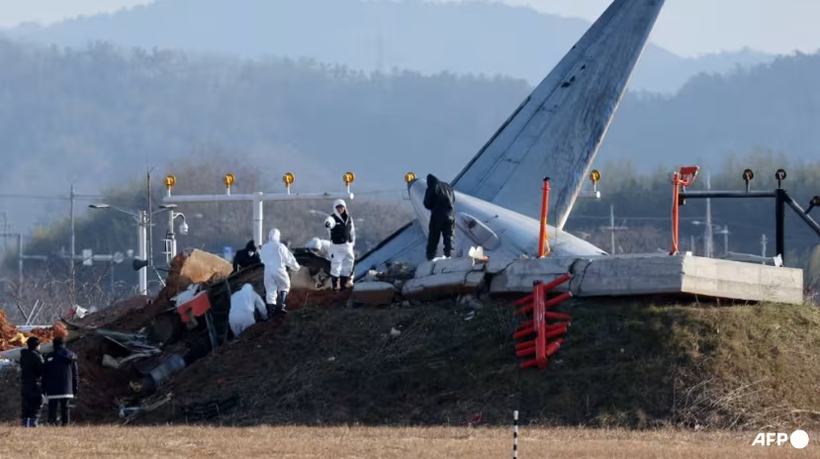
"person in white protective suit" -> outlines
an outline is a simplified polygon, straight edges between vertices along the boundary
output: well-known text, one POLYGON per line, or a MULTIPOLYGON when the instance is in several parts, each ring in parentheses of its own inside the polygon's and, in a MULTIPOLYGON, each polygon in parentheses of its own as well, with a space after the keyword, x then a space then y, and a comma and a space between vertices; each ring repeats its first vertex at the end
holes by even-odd
POLYGON ((281 242, 279 229, 270 229, 268 242, 263 245, 260 251, 260 257, 264 267, 264 282, 266 293, 265 301, 271 310, 271 317, 278 307, 279 312, 286 313, 285 309, 288 295, 291 285, 290 277, 287 268, 297 272, 300 267, 293 254, 287 246, 281 242))
POLYGON ((256 293, 251 285, 246 283, 241 289, 231 295, 231 305, 229 315, 229 324, 234 337, 238 337, 243 331, 255 323, 254 310, 259 311, 264 321, 269 317, 264 303, 261 297, 256 293))
POLYGON ((339 199, 333 202, 334 212, 325 219, 324 225, 328 229, 331 243, 329 248, 331 265, 331 280, 334 291, 346 290, 348 281, 353 271, 354 262, 355 229, 353 221, 348 212, 344 200, 339 199))

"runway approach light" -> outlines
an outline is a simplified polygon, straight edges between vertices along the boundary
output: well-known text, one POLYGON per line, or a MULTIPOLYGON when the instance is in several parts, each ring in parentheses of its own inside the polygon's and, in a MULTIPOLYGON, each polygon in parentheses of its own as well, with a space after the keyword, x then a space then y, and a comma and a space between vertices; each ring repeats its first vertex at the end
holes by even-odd
POLYGON ((295 180, 295 176, 291 172, 287 172, 282 178, 287 190, 287 193, 290 194, 290 188, 292 184, 293 184, 295 180))
POLYGON ((589 175, 589 178, 592 183, 593 187, 593 194, 595 198, 600 198, 600 192, 598 191, 597 184, 601 177, 601 173, 597 169, 593 169, 589 175))
POLYGON ((404 179, 405 183, 409 185, 416 177, 416 176, 413 172, 409 172, 404 175, 404 179))
POLYGON ((345 185, 345 186, 349 187, 351 183, 355 182, 355 177, 354 173, 350 172, 346 172, 343 176, 343 181, 345 185))
POLYGON ((173 175, 169 175, 165 177, 164 182, 167 190, 169 191, 175 186, 176 182, 175 176, 173 175))
POLYGON ((233 174, 229 173, 224 176, 223 181, 226 187, 226 188, 230 189, 235 182, 235 177, 233 174))
POLYGON ((807 215, 815 208, 820 208, 820 196, 814 196, 811 200, 809 205, 807 209, 803 212, 807 215))
POLYGON ((778 169, 775 174, 775 177, 778 183, 778 188, 781 188, 782 182, 782 181, 786 179, 787 175, 785 170, 783 169, 778 169))
POLYGON ((750 190, 750 183, 754 178, 754 174, 752 170, 747 168, 743 172, 742 176, 746 186, 746 191, 749 192, 750 190))

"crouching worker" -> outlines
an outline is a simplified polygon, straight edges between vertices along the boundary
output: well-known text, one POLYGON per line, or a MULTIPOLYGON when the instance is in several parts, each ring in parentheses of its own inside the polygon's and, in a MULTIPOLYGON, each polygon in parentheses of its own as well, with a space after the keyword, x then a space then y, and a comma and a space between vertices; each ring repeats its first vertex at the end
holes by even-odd
POLYGON ((21 382, 21 401, 22 409, 21 415, 23 427, 37 427, 40 414, 43 404, 42 379, 44 368, 44 361, 42 356, 39 351, 40 343, 38 337, 30 337, 27 341, 27 348, 22 350, 20 356, 21 382))
POLYGON ((255 311, 258 311, 263 320, 267 320, 268 314, 265 304, 260 296, 254 290, 251 284, 246 283, 240 290, 232 294, 229 317, 229 325, 234 337, 238 337, 245 329, 255 324, 255 311))
POLYGON ((70 413, 69 400, 74 398, 78 393, 78 372, 77 355, 65 347, 65 343, 63 337, 58 337, 53 340, 53 352, 46 355, 45 360, 43 380, 43 388, 48 400, 48 422, 52 425, 57 425, 59 407, 59 417, 61 426, 68 426, 70 422, 70 413))
POLYGON ((331 244, 329 249, 331 266, 331 278, 333 290, 346 290, 348 281, 353 271, 354 263, 355 227, 352 219, 347 211, 345 201, 340 199, 333 202, 334 211, 325 221, 325 227, 329 230, 331 244))
POLYGON ((269 309, 268 314, 270 319, 276 312, 287 313, 285 309, 288 295, 291 285, 288 268, 295 272, 299 270, 300 266, 290 250, 280 239, 280 231, 275 228, 269 231, 269 240, 262 248, 260 252, 261 260, 264 266, 264 282, 266 293, 265 301, 269 309))
POLYGON ((233 273, 235 273, 242 269, 261 263, 261 260, 255 244, 255 240, 251 239, 247 243, 244 249, 237 251, 233 260, 233 273))

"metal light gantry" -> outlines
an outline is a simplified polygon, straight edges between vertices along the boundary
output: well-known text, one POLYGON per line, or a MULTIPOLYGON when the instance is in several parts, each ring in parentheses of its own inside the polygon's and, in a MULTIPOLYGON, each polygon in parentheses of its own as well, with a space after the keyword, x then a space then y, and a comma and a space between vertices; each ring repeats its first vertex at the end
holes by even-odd
POLYGON ((741 175, 745 183, 745 191, 710 191, 704 192, 686 191, 686 188, 691 186, 699 171, 699 166, 686 166, 673 173, 673 242, 671 255, 677 254, 678 220, 678 207, 686 204, 686 199, 750 198, 775 200, 775 220, 776 256, 780 257, 781 262, 785 265, 785 207, 789 207, 820 237, 820 225, 809 214, 812 209, 820 206, 820 196, 815 196, 810 200, 809 207, 805 210, 792 198, 782 186, 782 182, 786 179, 787 175, 785 170, 781 168, 775 172, 774 177, 777 182, 777 188, 770 191, 759 191, 751 190, 750 182, 754 179, 755 175, 751 169, 745 169, 741 175))
MULTIPOLYGON (((167 194, 163 199, 163 203, 170 204, 197 203, 230 202, 253 202, 253 239, 259 246, 263 241, 263 203, 267 201, 297 201, 301 200, 354 199, 354 195, 350 190, 350 186, 355 180, 355 175, 351 172, 346 172, 342 177, 346 190, 345 192, 301 193, 291 193, 291 187, 295 180, 294 173, 288 172, 281 178, 286 188, 286 193, 272 193, 256 192, 249 194, 231 194, 231 188, 235 181, 235 176, 229 173, 222 178, 226 188, 225 195, 214 194, 210 195, 189 195, 175 196, 171 194, 171 190, 176 184, 176 176, 170 175, 165 178, 165 182, 167 194)), ((173 214, 169 221, 169 228, 168 237, 171 248, 175 249, 175 244, 173 228, 173 214)))

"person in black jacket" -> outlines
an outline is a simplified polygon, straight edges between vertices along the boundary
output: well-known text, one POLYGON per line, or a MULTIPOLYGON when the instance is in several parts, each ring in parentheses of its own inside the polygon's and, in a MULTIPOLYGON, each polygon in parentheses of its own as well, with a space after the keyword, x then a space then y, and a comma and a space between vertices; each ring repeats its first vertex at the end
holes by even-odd
POLYGON ((40 343, 38 337, 30 337, 27 341, 27 348, 22 350, 20 356, 21 382, 21 411, 22 425, 25 427, 36 427, 38 422, 43 403, 43 394, 41 385, 44 368, 44 363, 43 358, 39 351, 40 343))
POLYGON ((248 241, 244 249, 237 251, 233 260, 233 273, 245 268, 261 263, 260 257, 254 239, 248 241))
POLYGON ((428 239, 426 253, 427 259, 431 260, 435 257, 439 240, 443 235, 444 257, 450 258, 454 245, 455 219, 454 214, 455 196, 452 188, 448 183, 441 181, 431 173, 427 175, 427 188, 423 203, 425 208, 431 211, 429 223, 428 239))
POLYGON ((70 422, 69 406, 68 402, 78 394, 78 372, 77 355, 65 347, 64 338, 58 337, 53 340, 53 352, 46 355, 43 379, 43 388, 48 400, 48 422, 52 425, 57 425, 57 411, 59 406, 61 425, 68 426, 70 422))

